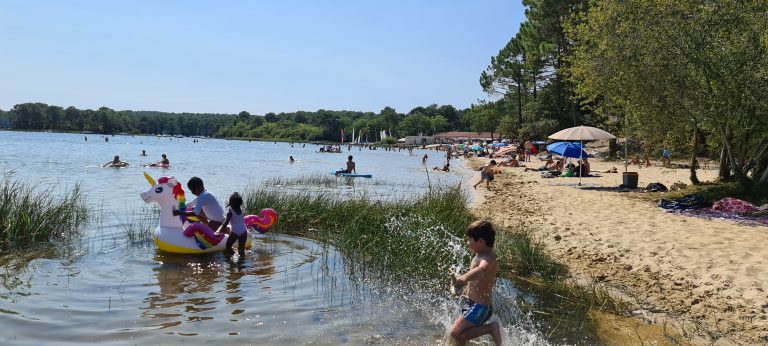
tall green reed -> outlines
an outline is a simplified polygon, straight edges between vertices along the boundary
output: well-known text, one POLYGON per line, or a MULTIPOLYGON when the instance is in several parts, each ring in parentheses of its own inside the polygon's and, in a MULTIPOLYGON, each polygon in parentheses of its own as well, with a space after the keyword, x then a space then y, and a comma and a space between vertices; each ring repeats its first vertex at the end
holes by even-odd
POLYGON ((299 191, 287 192, 272 188, 258 189, 251 187, 245 194, 247 212, 256 214, 261 208, 270 207, 277 211, 280 219, 273 231, 277 232, 309 236, 331 244, 353 259, 364 262, 370 267, 380 269, 391 277, 418 277, 424 279, 444 279, 449 269, 453 266, 467 261, 462 239, 465 228, 473 219, 466 206, 466 196, 459 187, 435 189, 423 195, 392 200, 374 200, 362 195, 347 196, 321 191, 299 191))
POLYGON ((4 249, 21 248, 58 239, 66 240, 80 234, 82 227, 88 220, 88 212, 85 201, 85 197, 78 185, 61 193, 54 193, 53 188, 41 188, 18 180, 11 174, 5 174, 0 183, 0 248, 4 249))

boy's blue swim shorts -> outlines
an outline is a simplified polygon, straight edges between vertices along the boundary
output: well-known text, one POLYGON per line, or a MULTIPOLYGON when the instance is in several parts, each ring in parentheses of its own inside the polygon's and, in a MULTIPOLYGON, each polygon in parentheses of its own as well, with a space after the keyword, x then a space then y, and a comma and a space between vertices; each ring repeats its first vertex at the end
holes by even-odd
POLYGON ((477 303, 465 297, 463 302, 462 307, 463 318, 475 326, 479 326, 485 324, 492 315, 493 313, 493 308, 491 304, 486 305, 477 303))

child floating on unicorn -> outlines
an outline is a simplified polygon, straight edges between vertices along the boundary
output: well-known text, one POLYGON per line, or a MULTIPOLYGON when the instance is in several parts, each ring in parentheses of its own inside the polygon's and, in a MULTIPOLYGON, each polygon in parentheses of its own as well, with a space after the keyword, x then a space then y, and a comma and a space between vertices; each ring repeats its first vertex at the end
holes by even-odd
POLYGON ((244 259, 245 246, 247 238, 247 234, 246 225, 244 221, 244 215, 242 209, 243 201, 238 192, 234 192, 230 197, 227 205, 229 208, 224 222, 218 230, 218 232, 225 232, 226 234, 227 225, 231 223, 231 231, 227 240, 225 248, 225 252, 229 256, 234 254, 232 247, 235 241, 238 241, 238 252, 241 259, 244 259))
POLYGON ((186 205, 189 207, 194 207, 193 211, 185 211, 173 210, 173 216, 183 215, 195 217, 203 216, 208 221, 201 220, 212 230, 219 229, 223 224, 225 220, 223 209, 214 196, 204 188, 204 184, 201 178, 195 176, 190 179, 187 184, 188 189, 197 197, 186 205))

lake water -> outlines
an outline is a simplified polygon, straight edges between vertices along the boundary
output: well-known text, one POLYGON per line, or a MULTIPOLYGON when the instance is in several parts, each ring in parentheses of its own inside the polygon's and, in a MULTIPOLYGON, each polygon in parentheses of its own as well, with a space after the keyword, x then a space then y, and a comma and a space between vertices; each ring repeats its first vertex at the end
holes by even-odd
MULTIPOLYGON (((79 183, 87 195, 90 207, 100 215, 78 242, 49 249, 1 254, 0 264, 0 345, 79 344, 263 344, 286 345, 309 344, 331 345, 344 344, 445 344, 447 331, 459 312, 458 301, 449 297, 446 292, 430 292, 413 285, 390 286, 366 274, 330 246, 303 238, 272 234, 258 240, 242 262, 231 262, 220 254, 204 256, 175 256, 158 253, 151 242, 129 242, 122 229, 143 205, 137 194, 148 187, 141 173, 145 170, 154 176, 173 175, 183 181, 194 175, 202 177, 210 191, 222 198, 247 186, 275 177, 331 176, 328 172, 342 167, 348 154, 354 155, 359 172, 374 174, 374 180, 345 180, 338 189, 342 193, 363 193, 382 198, 396 198, 424 191, 429 184, 455 184, 473 173, 463 169, 450 173, 424 172, 420 156, 429 153, 428 167, 442 165, 443 154, 431 151, 404 152, 362 149, 340 154, 318 153, 315 145, 201 139, 197 144, 190 139, 114 136, 107 143, 102 136, 69 134, 0 132, 0 171, 13 171, 17 178, 56 192, 79 183), (165 152, 173 164, 170 169, 141 168, 138 164, 157 160, 165 152), (126 168, 100 168, 116 154, 133 165, 126 168), (300 162, 289 164, 286 159, 291 155, 300 162), (138 156, 145 149, 149 157, 138 156)), ((514 304, 516 299, 529 299, 506 280, 499 280, 495 291, 496 317, 505 327, 505 340, 511 344, 547 344, 528 317, 521 314, 514 304)), ((463 164, 454 160, 451 166, 460 168, 463 164)))

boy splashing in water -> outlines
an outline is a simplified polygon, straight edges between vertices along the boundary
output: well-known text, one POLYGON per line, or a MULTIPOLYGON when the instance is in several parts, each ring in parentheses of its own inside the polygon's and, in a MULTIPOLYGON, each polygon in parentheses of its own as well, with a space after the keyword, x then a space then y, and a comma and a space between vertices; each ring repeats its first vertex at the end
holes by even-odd
POLYGON ((478 220, 469 225, 466 234, 468 249, 475 254, 468 272, 458 277, 452 272, 451 276, 452 292, 463 292, 462 316, 456 320, 450 333, 451 337, 461 345, 472 339, 485 335, 490 334, 496 345, 501 345, 501 331, 498 322, 485 324, 493 314, 492 297, 492 290, 495 283, 495 278, 497 271, 497 262, 493 250, 495 235, 495 231, 489 222, 482 220, 478 220))

